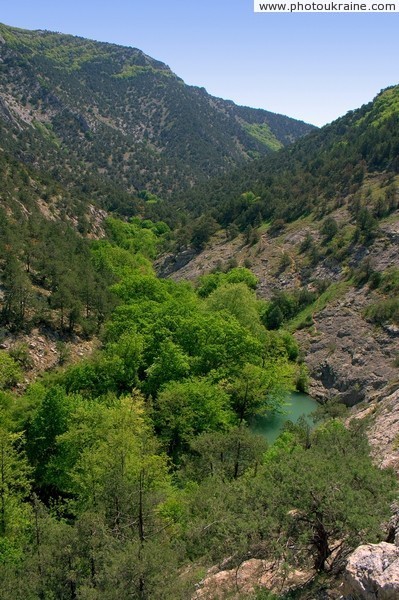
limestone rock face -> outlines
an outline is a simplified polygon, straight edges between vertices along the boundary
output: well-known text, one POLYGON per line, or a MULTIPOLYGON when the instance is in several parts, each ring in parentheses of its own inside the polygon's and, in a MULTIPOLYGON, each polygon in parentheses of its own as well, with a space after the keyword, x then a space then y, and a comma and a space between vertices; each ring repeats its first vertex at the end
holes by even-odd
POLYGON ((345 597, 354 597, 360 600, 398 600, 399 596, 399 549, 396 545, 383 542, 379 544, 369 544, 358 547, 349 558, 346 569, 344 585, 345 597))
POLYGON ((368 432, 368 437, 373 450, 374 455, 382 468, 392 467, 399 473, 399 448, 397 442, 399 438, 399 390, 396 391, 382 399, 376 406, 375 414, 373 422, 368 432))
POLYGON ((238 567, 231 569, 219 570, 215 568, 210 569, 205 577, 200 583, 196 592, 191 600, 239 600, 244 597, 252 597, 256 588, 263 588, 278 593, 284 593, 295 587, 302 585, 312 577, 313 572, 295 570, 287 574, 274 563, 264 560, 252 558, 242 563, 238 567))

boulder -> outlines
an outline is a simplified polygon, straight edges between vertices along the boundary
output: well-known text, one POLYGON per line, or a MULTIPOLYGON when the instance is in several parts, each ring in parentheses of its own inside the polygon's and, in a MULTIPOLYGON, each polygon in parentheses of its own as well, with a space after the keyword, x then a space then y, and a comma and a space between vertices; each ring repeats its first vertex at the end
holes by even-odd
POLYGON ((226 569, 211 568, 205 577, 197 586, 197 590, 190 600, 239 600, 243 598, 252 597, 256 589, 263 589, 279 595, 287 593, 291 590, 302 586, 308 582, 314 574, 312 571, 293 570, 287 573, 283 566, 271 561, 252 558, 243 562, 234 568, 226 569))
POLYGON ((359 546, 350 556, 347 563, 344 582, 344 597, 351 598, 359 598, 359 600, 398 600, 399 596, 399 549, 396 545, 384 542, 378 544, 370 544, 359 546))

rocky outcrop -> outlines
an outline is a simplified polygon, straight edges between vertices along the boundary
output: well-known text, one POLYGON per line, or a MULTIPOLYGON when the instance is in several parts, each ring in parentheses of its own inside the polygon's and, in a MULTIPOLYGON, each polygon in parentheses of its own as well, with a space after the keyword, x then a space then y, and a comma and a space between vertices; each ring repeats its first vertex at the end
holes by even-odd
POLYGON ((194 259, 197 253, 194 249, 190 248, 176 254, 169 254, 165 256, 162 256, 159 260, 155 262, 155 266, 157 273, 160 278, 165 278, 170 276, 174 273, 181 270, 189 263, 194 259))
POLYGON ((310 393, 313 397, 322 399, 337 396, 348 406, 353 406, 361 402, 385 395, 387 386, 396 381, 398 377, 398 370, 393 361, 399 352, 399 336, 386 329, 379 329, 364 319, 363 314, 365 308, 374 300, 374 295, 366 287, 359 289, 349 288, 343 296, 338 298, 313 317, 314 327, 310 330, 302 330, 295 334, 306 354, 306 361, 311 377, 310 393))
POLYGON ((216 567, 209 570, 206 576, 200 583, 196 592, 191 600, 222 600, 228 598, 232 600, 238 600, 244 597, 250 597, 257 588, 263 588, 279 594, 288 592, 291 588, 296 588, 308 582, 314 573, 297 570, 293 570, 288 573, 274 562, 253 558, 239 564, 236 568, 220 570, 216 567))
POLYGON ((2 96, 0 96, 0 118, 4 120, 9 123, 13 123, 19 127, 18 123, 9 109, 8 105, 7 104, 2 96))
POLYGON ((63 339, 57 332, 48 328, 36 329, 36 328, 27 333, 7 333, 0 343, 0 349, 9 352, 14 352, 18 349, 25 354, 24 367, 24 379, 15 387, 21 392, 25 390, 27 386, 37 379, 40 374, 54 369, 61 364, 77 362, 77 361, 89 356, 98 348, 98 341, 96 338, 89 340, 83 340, 76 335, 70 336, 66 342, 63 339))
POLYGON ((377 401, 365 406, 359 406, 353 417, 360 419, 367 418, 371 420, 367 432, 372 451, 377 463, 383 468, 394 468, 399 474, 399 389, 391 393, 389 393, 377 401))
POLYGON ((383 542, 379 544, 369 544, 358 547, 349 558, 346 569, 344 584, 344 598, 355 598, 361 600, 398 600, 399 596, 399 549, 396 545, 383 542))

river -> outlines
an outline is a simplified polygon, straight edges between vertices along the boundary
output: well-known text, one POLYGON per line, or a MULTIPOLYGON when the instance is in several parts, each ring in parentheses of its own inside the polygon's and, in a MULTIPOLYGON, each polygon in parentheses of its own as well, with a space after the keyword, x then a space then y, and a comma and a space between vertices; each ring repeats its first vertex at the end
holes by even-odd
POLYGON ((315 411, 318 405, 316 401, 306 394, 297 392, 290 392, 287 396, 285 405, 283 409, 283 414, 278 413, 265 417, 258 417, 251 425, 251 429, 254 433, 258 433, 264 436, 270 444, 274 443, 281 431, 285 423, 289 420, 295 422, 303 415, 311 423, 310 414, 315 411))

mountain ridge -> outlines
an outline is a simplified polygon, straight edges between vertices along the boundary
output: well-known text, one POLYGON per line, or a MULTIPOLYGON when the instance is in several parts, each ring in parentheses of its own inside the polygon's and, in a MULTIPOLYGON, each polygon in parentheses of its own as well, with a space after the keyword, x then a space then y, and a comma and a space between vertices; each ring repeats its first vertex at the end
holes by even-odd
POLYGON ((340 196, 356 192, 367 173, 380 172, 389 169, 395 173, 399 170, 399 145, 396 133, 396 126, 399 119, 399 86, 391 86, 378 94, 374 100, 319 129, 278 153, 232 170, 227 177, 221 176, 196 187, 184 200, 184 206, 194 214, 209 211, 223 227, 235 222, 240 228, 264 219, 281 219, 289 221, 307 214, 316 208, 338 201, 340 196), (240 196, 250 191, 259 199, 256 203, 248 205, 240 196))
POLYGON ((226 171, 236 164, 247 161, 279 148, 312 130, 313 126, 267 111, 236 106, 233 102, 213 97, 200 87, 188 86, 163 63, 148 56, 140 50, 63 34, 26 30, 0 25, 2 61, 0 65, 1 111, 4 120, 15 127, 17 139, 3 126, 2 135, 16 155, 29 162, 33 150, 37 167, 55 172, 54 162, 66 161, 75 185, 83 180, 96 192, 90 178, 94 173, 117 184, 125 192, 136 194, 143 189, 167 197, 178 189, 190 187, 197 182, 226 171), (63 148, 69 156, 62 155, 63 148))

